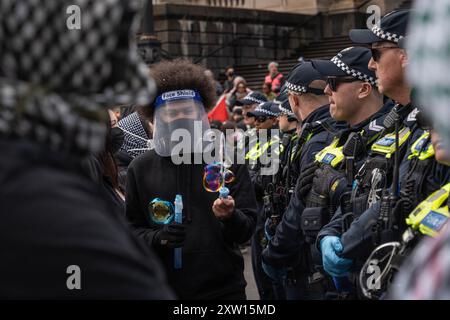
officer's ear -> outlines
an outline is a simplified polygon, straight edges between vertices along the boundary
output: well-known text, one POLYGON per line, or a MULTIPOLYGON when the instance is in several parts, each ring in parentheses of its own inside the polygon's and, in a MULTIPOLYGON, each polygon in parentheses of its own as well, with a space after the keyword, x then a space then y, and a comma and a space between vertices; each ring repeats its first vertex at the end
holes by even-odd
POLYGON ((295 94, 289 94, 288 98, 289 100, 290 105, 294 108, 298 108, 300 104, 300 99, 299 95, 295 94))
POLYGON ((363 99, 369 96, 372 92, 373 88, 371 84, 367 82, 363 82, 361 86, 360 87, 359 91, 358 96, 359 99, 363 99))
POLYGON ((406 69, 408 64, 408 55, 406 51, 407 50, 401 49, 399 51, 401 65, 403 69, 406 69))

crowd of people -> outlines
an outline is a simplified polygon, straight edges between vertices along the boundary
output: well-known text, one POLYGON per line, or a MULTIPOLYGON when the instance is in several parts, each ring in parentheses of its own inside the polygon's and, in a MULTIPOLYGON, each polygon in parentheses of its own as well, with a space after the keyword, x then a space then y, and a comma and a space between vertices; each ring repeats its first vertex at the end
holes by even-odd
POLYGON ((1 191, 0 298, 15 299, 41 298, 210 299, 246 300, 242 248, 251 245, 252 270, 261 300, 450 298, 448 238, 449 234, 450 152, 447 133, 449 111, 435 115, 428 95, 448 95, 448 91, 421 90, 421 81, 407 74, 424 55, 410 26, 417 14, 406 9, 387 13, 373 29, 352 29, 349 35, 355 46, 341 50, 331 59, 302 60, 284 77, 272 61, 260 91, 249 90, 244 79, 227 67, 224 85, 216 81, 211 71, 183 59, 158 62, 149 68, 140 61, 132 38, 139 8, 133 0, 120 6, 112 2, 82 2, 84 16, 93 26, 68 38, 66 27, 55 13, 72 1, 64 0, 47 7, 28 2, 19 15, 15 1, 0 2, 0 170, 1 191), (209 121, 208 116, 221 95, 226 100, 226 121, 209 121), (101 46, 91 41, 81 41, 106 30, 110 39, 101 46), (74 266, 81 271, 79 285, 70 285, 70 271, 74 266), (32 24, 37 36, 32 38, 21 27, 21 23, 32 24), (68 49, 74 49, 74 55, 65 55, 68 49), (41 46, 50 54, 43 56, 41 46))

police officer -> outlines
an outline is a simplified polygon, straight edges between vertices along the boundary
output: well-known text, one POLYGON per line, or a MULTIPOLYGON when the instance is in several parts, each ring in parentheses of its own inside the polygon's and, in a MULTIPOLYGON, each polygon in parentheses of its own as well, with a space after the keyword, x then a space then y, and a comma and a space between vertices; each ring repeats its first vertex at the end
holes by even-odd
MULTIPOLYGON (((448 295, 449 289, 446 281, 448 274, 448 261, 446 253, 449 247, 449 240, 450 228, 444 228, 450 217, 450 177, 446 184, 431 194, 428 198, 418 205, 408 217, 407 223, 409 227, 395 249, 397 254, 396 263, 384 268, 390 268, 397 272, 393 281, 389 288, 388 299, 445 299, 448 295), (443 272, 432 272, 437 268, 443 272), (401 264, 397 263, 399 259, 401 264)), ((431 123, 427 125, 430 132, 432 145, 437 163, 450 166, 450 150, 444 144, 440 133, 434 129, 431 123)))
POLYGON ((254 140, 254 143, 249 145, 249 150, 246 155, 245 158, 248 163, 250 175, 254 186, 258 207, 258 215, 256 229, 252 239, 252 265, 258 290, 261 299, 265 300, 270 299, 280 299, 282 291, 273 287, 271 280, 265 275, 261 268, 261 251, 265 245, 264 226, 268 207, 264 205, 265 192, 272 183, 279 170, 280 164, 279 158, 280 152, 280 137, 278 127, 278 120, 279 110, 278 105, 272 102, 266 102, 261 104, 253 111, 248 114, 256 119, 257 140, 254 140))
MULTIPOLYGON (((393 230, 382 230, 380 231, 394 233, 389 244, 385 244, 386 240, 377 238, 379 234, 375 233, 377 244, 383 244, 374 250, 367 259, 359 275, 359 283, 362 292, 366 298, 380 298, 390 286, 393 277, 398 276, 395 272, 421 239, 425 237, 436 237, 450 217, 447 206, 450 189, 450 171, 448 165, 442 162, 442 156, 440 146, 436 142, 436 132, 433 132, 431 124, 421 111, 417 116, 417 125, 423 129, 424 133, 411 147, 408 157, 409 161, 404 161, 401 166, 402 174, 400 196, 391 212, 387 212, 387 216, 393 223, 393 230), (379 261, 375 264, 384 275, 378 281, 378 287, 368 286, 368 268, 373 267, 375 259, 379 261), (381 258, 387 254, 392 255, 393 259, 389 261, 381 258), (435 156, 438 151, 439 157, 435 156)), ((360 221, 356 221, 345 235, 347 237, 361 236, 361 239, 346 240, 346 243, 361 245, 361 240, 368 236, 359 232, 361 222, 367 224, 368 216, 381 222, 381 217, 385 215, 383 207, 377 215, 372 215, 369 210, 360 217, 360 221)), ((375 232, 379 228, 376 223, 375 232)))
POLYGON ((251 113, 256 107, 262 103, 267 102, 266 96, 262 93, 258 91, 253 91, 250 93, 241 100, 236 101, 235 106, 242 106, 243 113, 244 119, 243 121, 247 128, 244 134, 243 139, 240 139, 237 144, 237 150, 245 155, 248 151, 249 145, 253 144, 257 138, 255 125, 256 119, 251 113))
MULTIPOLYGON (((342 50, 330 61, 321 60, 312 62, 323 76, 327 77, 327 86, 324 91, 329 97, 331 114, 335 120, 347 122, 347 128, 339 132, 330 144, 316 155, 316 171, 312 165, 307 171, 314 172, 313 175, 303 176, 303 186, 300 192, 300 196, 305 202, 306 207, 302 214, 303 233, 308 243, 314 244, 318 232, 334 213, 340 203, 342 194, 350 189, 350 185, 355 171, 361 165, 367 154, 366 150, 381 132, 384 117, 393 105, 390 101, 383 106, 383 99, 376 87, 375 74, 368 69, 367 65, 371 57, 370 50, 359 47, 353 47, 342 50)), ((310 268, 316 279, 324 276, 320 267, 321 263, 320 255, 312 245, 311 250, 311 263, 310 268)))
MULTIPOLYGON (((292 181, 296 181, 295 173, 293 169, 293 162, 295 154, 295 147, 298 139, 297 130, 298 121, 295 116, 290 107, 286 91, 278 96, 274 103, 277 104, 280 112, 278 116, 281 140, 280 141, 280 165, 277 172, 272 177, 271 182, 266 185, 264 192, 264 208, 263 206, 264 215, 263 220, 265 218, 263 248, 274 234, 276 227, 281 220, 281 218, 289 202, 290 198, 292 181)), ((277 281, 273 281, 274 291, 277 292, 277 298, 285 298, 285 291, 283 282, 277 281)))
MULTIPOLYGON (((309 164, 313 162, 316 154, 332 141, 336 125, 329 112, 328 98, 324 94, 325 82, 320 74, 313 66, 311 62, 307 61, 300 64, 293 68, 288 77, 285 85, 288 91, 290 105, 296 117, 302 121, 302 126, 297 144, 297 150, 300 154, 295 164, 301 174, 309 164)), ((309 273, 308 266, 305 262, 307 258, 300 256, 306 252, 302 248, 304 244, 303 239, 298 239, 298 235, 301 231, 300 217, 297 213, 303 211, 304 205, 297 192, 302 180, 300 176, 287 209, 283 215, 281 223, 277 227, 275 235, 270 241, 263 253, 263 269, 274 279, 286 280, 287 299, 299 299, 318 298, 318 296, 306 291, 309 273), (289 275, 285 272, 285 267, 295 267, 289 269, 289 275)))
POLYGON ((295 163, 299 152, 297 152, 298 140, 299 121, 296 117, 290 105, 287 91, 283 91, 274 101, 274 103, 278 103, 280 112, 279 119, 279 124, 280 130, 283 134, 282 143, 284 147, 282 165, 283 165, 282 178, 286 191, 286 208, 289 201, 298 177, 298 172, 296 169, 295 163))
MULTIPOLYGON (((411 102, 411 89, 406 83, 404 72, 407 62, 407 53, 398 46, 398 41, 405 36, 409 14, 408 10, 399 10, 391 13, 382 18, 379 25, 375 26, 372 30, 351 30, 350 37, 356 42, 372 44, 372 58, 369 63, 369 68, 375 71, 378 76, 378 84, 380 91, 397 102, 392 112, 386 118, 384 122, 385 128, 380 138, 372 145, 370 155, 355 177, 354 186, 351 196, 352 207, 347 211, 342 207, 337 212, 330 223, 320 232, 317 244, 321 246, 325 270, 336 276, 344 275, 348 272, 350 267, 347 258, 355 259, 355 269, 369 254, 375 243, 385 242, 389 238, 395 238, 391 230, 385 230, 381 223, 376 225, 378 230, 375 234, 377 239, 373 240, 372 227, 377 221, 381 211, 383 216, 389 216, 400 195, 399 186, 414 185, 415 191, 411 190, 410 195, 415 198, 414 202, 425 196, 424 192, 419 190, 424 184, 420 183, 419 176, 424 176, 413 168, 412 162, 416 163, 415 156, 410 157, 413 146, 417 146, 418 141, 424 138, 424 133, 416 124, 415 117, 417 113, 411 102), (392 183, 391 196, 387 195, 392 183), (401 182, 399 177, 403 178, 401 182)), ((400 218, 393 222, 392 218, 390 223, 399 227, 400 218)), ((427 179, 434 179, 432 174, 427 179)), ((397 212, 403 211, 398 207, 397 212)), ((425 145, 423 140, 420 146, 425 145)))
POLYGON ((292 181, 296 181, 295 173, 293 169, 293 161, 295 154, 295 146, 298 139, 297 130, 298 121, 291 109, 286 91, 274 99, 274 104, 277 104, 280 112, 278 117, 280 132, 280 166, 276 174, 272 176, 272 181, 266 186, 264 200, 264 208, 266 213, 265 234, 265 240, 268 241, 272 237, 279 222, 289 202, 290 198, 292 181))

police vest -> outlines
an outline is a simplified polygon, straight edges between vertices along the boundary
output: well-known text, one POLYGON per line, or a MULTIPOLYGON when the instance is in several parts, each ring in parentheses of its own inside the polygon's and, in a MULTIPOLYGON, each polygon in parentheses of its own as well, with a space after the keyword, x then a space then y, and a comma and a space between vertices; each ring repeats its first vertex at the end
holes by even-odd
POLYGON ((338 147, 339 142, 339 138, 335 137, 330 145, 321 150, 317 155, 316 153, 315 160, 318 162, 323 164, 330 165, 334 168, 335 168, 343 161, 345 157, 343 153, 343 146, 338 147))
POLYGON ((255 128, 251 128, 245 132, 243 137, 237 142, 237 146, 236 146, 238 150, 243 150, 247 151, 248 150, 244 150, 250 145, 252 145, 252 140, 258 139, 257 138, 256 130, 255 128))
MULTIPOLYGON (((389 160, 396 151, 395 138, 395 133, 391 133, 386 135, 382 138, 377 141, 372 145, 371 150, 376 153, 383 155, 389 160)), ((406 142, 409 137, 411 133, 411 129, 409 127, 405 127, 399 131, 399 141, 398 145, 401 146, 406 142)))
MULTIPOLYGON (((253 147, 248 152, 245 157, 246 160, 250 160, 257 161, 269 148, 272 145, 280 142, 280 139, 278 135, 274 135, 276 136, 271 137, 271 140, 261 144, 261 142, 257 141, 253 147)), ((274 151, 278 156, 282 151, 282 145, 280 144, 277 149, 276 147, 274 151)))
POLYGON ((438 186, 429 185, 426 180, 428 175, 430 174, 433 167, 434 157, 435 152, 431 143, 430 133, 426 130, 414 143, 411 147, 411 153, 408 157, 409 162, 409 169, 403 179, 400 195, 403 202, 403 208, 405 213, 411 212, 416 205, 428 194, 438 186))
MULTIPOLYGON (((445 185, 445 186, 431 194, 428 198, 419 204, 410 214, 406 220, 406 224, 413 230, 417 231, 426 236, 435 237, 446 223, 450 217, 448 205, 448 199, 450 191, 450 183, 445 185)), ((408 233, 404 233, 404 240, 408 240, 408 233)))
MULTIPOLYGON (((394 163, 393 155, 396 153, 395 133, 390 133, 385 135, 374 143, 371 148, 371 154, 355 176, 351 198, 353 206, 353 215, 358 216, 363 212, 376 203, 380 198, 382 190, 390 187, 392 170, 394 163)), ((411 135, 411 128, 404 126, 399 132, 399 139, 398 144, 400 153, 402 147, 407 144, 408 139, 411 135)))

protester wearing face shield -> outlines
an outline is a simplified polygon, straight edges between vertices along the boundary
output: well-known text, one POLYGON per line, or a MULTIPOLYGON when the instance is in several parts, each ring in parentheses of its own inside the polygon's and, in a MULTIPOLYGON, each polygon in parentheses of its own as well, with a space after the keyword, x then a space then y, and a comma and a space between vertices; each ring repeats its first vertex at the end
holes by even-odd
POLYGON ((154 130, 154 149, 136 158, 130 165, 127 178, 126 215, 137 234, 145 240, 148 246, 154 248, 163 262, 169 281, 180 299, 245 299, 245 288, 246 284, 243 274, 243 260, 237 245, 245 242, 251 237, 255 224, 256 204, 247 169, 244 165, 232 165, 228 168, 235 176, 235 180, 225 185, 230 189, 230 196, 218 199, 218 193, 208 191, 204 178, 206 163, 204 156, 208 149, 205 132, 209 127, 205 111, 215 104, 214 85, 204 74, 203 68, 183 60, 161 62, 153 66, 151 72, 157 84, 158 95, 152 107, 147 109, 147 116, 153 118, 154 130), (177 194, 182 196, 182 224, 174 221, 174 200, 177 194), (180 268, 174 267, 174 248, 182 249, 182 264, 180 268))
POLYGON ((154 140, 155 150, 157 154, 163 157, 175 156, 177 152, 181 151, 178 147, 180 144, 180 139, 173 139, 174 132, 176 137, 188 139, 181 139, 181 143, 182 151, 189 151, 188 153, 201 153, 203 148, 202 140, 202 136, 209 128, 209 124, 201 96, 198 91, 190 90, 178 90, 164 93, 155 100, 154 107, 154 116, 153 120, 154 128, 154 140))

